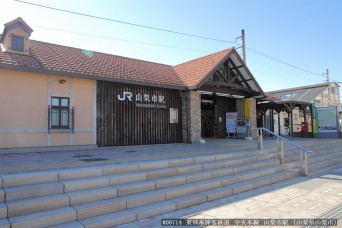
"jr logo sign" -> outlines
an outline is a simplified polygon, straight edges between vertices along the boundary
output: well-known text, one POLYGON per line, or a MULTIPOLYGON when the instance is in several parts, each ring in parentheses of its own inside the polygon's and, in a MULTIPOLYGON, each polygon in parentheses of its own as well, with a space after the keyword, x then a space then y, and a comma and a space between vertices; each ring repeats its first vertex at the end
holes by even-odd
POLYGON ((126 98, 130 101, 132 101, 132 96, 134 95, 130 92, 123 92, 123 96, 121 97, 122 96, 118 95, 118 100, 122 101, 126 100, 126 98))
POLYGON ((165 101, 165 97, 162 95, 158 95, 154 94, 150 95, 149 93, 145 93, 141 94, 140 93, 136 94, 135 95, 131 92, 124 91, 122 95, 120 94, 117 95, 117 99, 121 101, 123 101, 127 100, 131 102, 134 100, 135 101, 136 107, 153 108, 166 108, 165 101))

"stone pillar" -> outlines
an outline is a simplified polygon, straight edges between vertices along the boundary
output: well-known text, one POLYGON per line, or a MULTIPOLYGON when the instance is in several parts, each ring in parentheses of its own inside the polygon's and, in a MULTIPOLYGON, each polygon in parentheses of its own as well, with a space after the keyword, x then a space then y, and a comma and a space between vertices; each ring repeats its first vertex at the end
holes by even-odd
POLYGON ((245 116, 245 99, 236 99, 236 110, 238 117, 245 116))
POLYGON ((182 92, 181 97, 182 95, 182 128, 183 142, 190 143, 196 143, 200 142, 201 138, 201 97, 198 91, 187 91, 186 92, 182 92))
MULTIPOLYGON (((252 129, 257 127, 257 116, 256 103, 256 99, 254 98, 246 98, 250 100, 250 121, 251 127, 252 129)), ((251 136, 252 138, 256 138, 257 136, 257 132, 256 130, 252 130, 251 132, 251 136)))

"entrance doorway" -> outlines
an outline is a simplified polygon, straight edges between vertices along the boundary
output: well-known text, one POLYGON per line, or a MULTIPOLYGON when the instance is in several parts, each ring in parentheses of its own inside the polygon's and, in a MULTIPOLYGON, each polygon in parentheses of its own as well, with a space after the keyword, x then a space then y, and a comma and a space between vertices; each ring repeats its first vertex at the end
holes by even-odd
POLYGON ((214 138, 217 133, 215 128, 217 125, 217 119, 216 121, 217 111, 216 100, 212 98, 210 99, 206 98, 201 100, 201 136, 207 138, 214 138))
POLYGON ((236 99, 227 97, 212 95, 201 95, 201 137, 206 138, 224 138, 227 136, 226 129, 226 112, 236 112, 236 99))

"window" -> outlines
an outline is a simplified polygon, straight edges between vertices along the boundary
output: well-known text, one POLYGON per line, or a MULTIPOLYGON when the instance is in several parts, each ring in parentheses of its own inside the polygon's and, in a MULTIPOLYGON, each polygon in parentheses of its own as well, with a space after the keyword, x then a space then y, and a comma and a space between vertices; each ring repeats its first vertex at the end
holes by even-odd
POLYGON ((51 128, 70 128, 69 123, 70 123, 69 118, 70 120, 69 109, 69 98, 56 97, 52 97, 51 103, 50 120, 51 128))
POLYGON ((320 106, 321 104, 321 100, 319 99, 315 99, 314 102, 316 105, 320 106))
POLYGON ((331 94, 338 94, 338 88, 332 87, 330 87, 329 90, 331 94))
POLYGON ((15 51, 23 52, 24 50, 24 38, 19 36, 12 35, 12 50, 15 51))

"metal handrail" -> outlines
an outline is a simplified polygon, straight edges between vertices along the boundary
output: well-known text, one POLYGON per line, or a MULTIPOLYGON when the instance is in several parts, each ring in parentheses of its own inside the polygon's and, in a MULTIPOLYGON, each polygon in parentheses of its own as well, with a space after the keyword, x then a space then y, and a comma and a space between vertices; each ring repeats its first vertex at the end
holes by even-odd
POLYGON ((284 162, 284 141, 290 144, 291 145, 296 147, 301 150, 301 158, 302 162, 304 160, 304 171, 303 170, 304 175, 308 175, 307 155, 307 153, 311 153, 314 151, 311 151, 297 144, 292 142, 285 138, 279 135, 278 135, 271 131, 265 128, 253 128, 258 130, 258 142, 257 140, 258 145, 258 149, 263 149, 263 140, 262 131, 264 131, 276 137, 277 138, 278 146, 278 154, 280 162, 282 165, 284 162), (304 159, 303 158, 303 151, 304 153, 304 159))

